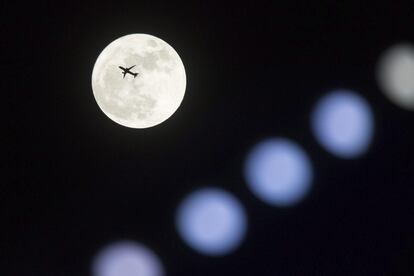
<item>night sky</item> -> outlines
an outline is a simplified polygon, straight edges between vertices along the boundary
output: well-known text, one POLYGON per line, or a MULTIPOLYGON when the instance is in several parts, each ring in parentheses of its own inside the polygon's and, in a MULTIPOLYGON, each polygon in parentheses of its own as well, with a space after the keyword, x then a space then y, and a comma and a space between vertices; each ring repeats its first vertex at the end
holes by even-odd
POLYGON ((102 246, 117 240, 127 239, 144 243, 160 257, 168 275, 261 275, 414 275, 414 112, 402 109, 388 100, 378 87, 375 72, 378 59, 383 51, 399 42, 414 42, 414 3, 369 4, 358 1, 323 1, 286 5, 273 1, 226 2, 214 1, 194 1, 190 4, 154 1, 74 2, 28 3, 2 3, 2 59, 3 127, 0 195, 1 229, 1 275, 62 276, 89 275, 92 258, 102 246), (105 46, 117 38, 130 33, 148 33, 166 40, 179 54, 186 68, 187 82, 186 94, 180 108, 169 120, 153 128, 133 129, 121 126, 108 119, 96 104, 91 87, 91 73, 96 59, 105 46), (245 207, 248 217, 248 232, 242 244, 235 252, 223 257, 206 257, 192 250, 178 236, 174 223, 175 208, 188 193, 207 184, 220 187, 234 194, 245 207), (246 155, 255 144, 268 137, 286 137, 296 142, 309 154, 315 174, 311 193, 299 204, 286 209, 267 205, 254 196, 246 186, 242 168, 246 155), (323 149, 316 141, 310 129, 310 114, 317 99, 336 87, 355 90, 369 102, 374 112, 375 132, 369 149, 363 156, 350 160, 340 159, 323 149))

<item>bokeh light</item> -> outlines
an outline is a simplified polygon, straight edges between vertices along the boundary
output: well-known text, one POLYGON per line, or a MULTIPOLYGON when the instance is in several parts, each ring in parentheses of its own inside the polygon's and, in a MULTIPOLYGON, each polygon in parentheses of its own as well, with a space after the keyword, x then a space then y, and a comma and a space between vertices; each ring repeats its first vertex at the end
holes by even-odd
POLYGON ((247 219, 244 209, 237 199, 229 193, 219 188, 208 187, 197 190, 186 197, 177 209, 176 222, 177 231, 183 240, 192 248, 202 254, 213 256, 219 256, 227 254, 235 250, 240 244, 245 236, 247 225, 247 219))
POLYGON ((399 106, 407 109, 414 110, 414 46, 409 44, 398 44, 387 50, 380 58, 377 69, 377 78, 379 86, 388 98, 393 102, 399 106))
POLYGON ((310 189, 313 177, 313 172, 311 162, 307 155, 301 147, 295 143, 285 138, 273 138, 261 142, 253 148, 247 157, 245 164, 245 176, 247 184, 251 191, 260 199, 269 204, 282 207, 290 206, 296 204, 301 201, 310 189))
POLYGON ((94 259, 92 266, 92 272, 93 276, 164 276, 164 269, 158 257, 148 248, 141 244, 130 241, 121 241, 109 245, 101 250, 94 259))
POLYGON ((314 108, 311 119, 311 127, 314 135, 319 143, 329 152, 338 157, 346 159, 357 157, 366 152, 372 140, 374 126, 372 111, 367 101, 359 95, 352 91, 348 90, 336 90, 321 98, 314 108))

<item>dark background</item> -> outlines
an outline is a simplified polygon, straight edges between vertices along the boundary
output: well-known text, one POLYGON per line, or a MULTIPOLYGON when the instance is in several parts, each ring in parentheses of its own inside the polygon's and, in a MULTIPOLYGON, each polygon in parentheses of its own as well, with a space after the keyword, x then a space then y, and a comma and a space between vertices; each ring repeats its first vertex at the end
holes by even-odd
POLYGON ((121 239, 132 239, 146 244, 159 255, 169 275, 414 275, 414 113, 397 107, 387 100, 376 85, 375 67, 380 54, 388 47, 400 42, 414 42, 414 4, 396 2, 364 4, 359 1, 312 1, 308 4, 281 4, 276 1, 225 2, 200 1, 189 4, 153 1, 146 3, 140 1, 44 3, 15 1, 1 3, 2 61, 3 127, 0 195, 2 275, 35 275, 44 276, 89 275, 91 259, 102 246, 121 239), (131 33, 147 33, 160 37, 174 47, 181 57, 186 68, 187 80, 186 95, 179 110, 166 122, 156 127, 140 130, 125 128, 109 120, 96 105, 91 88, 91 73, 95 60, 104 47, 116 38, 131 33), (179 238, 174 228, 174 211, 180 200, 189 192, 204 185, 223 187, 237 196, 246 208, 249 218, 249 229, 243 244, 235 253, 220 258, 205 257, 191 250, 179 238), (245 155, 256 142, 272 136, 283 136, 298 142, 309 154, 315 169, 313 189, 307 198, 295 207, 282 209, 271 207, 259 201, 246 189, 242 169, 245 155), (352 160, 341 160, 329 154, 316 143, 309 129, 309 113, 318 98, 334 87, 354 89, 368 100, 375 113, 375 133, 372 145, 363 157, 352 160))

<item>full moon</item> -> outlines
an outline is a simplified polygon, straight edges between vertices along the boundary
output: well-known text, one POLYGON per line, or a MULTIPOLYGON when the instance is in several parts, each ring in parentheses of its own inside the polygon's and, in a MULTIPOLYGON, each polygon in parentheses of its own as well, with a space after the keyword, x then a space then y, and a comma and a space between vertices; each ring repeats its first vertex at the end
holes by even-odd
POLYGON ((169 118, 179 107, 185 94, 186 82, 185 68, 178 54, 169 44, 157 37, 146 34, 131 34, 119 38, 110 43, 99 55, 94 66, 92 74, 92 87, 95 99, 101 110, 112 120, 121 125, 132 128, 147 128, 160 124, 169 118))

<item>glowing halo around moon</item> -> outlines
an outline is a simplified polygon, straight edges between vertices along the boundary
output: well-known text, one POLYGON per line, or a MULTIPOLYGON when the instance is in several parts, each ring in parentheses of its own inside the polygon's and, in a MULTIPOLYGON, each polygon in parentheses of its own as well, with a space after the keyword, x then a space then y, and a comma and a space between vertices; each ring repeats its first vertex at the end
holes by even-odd
POLYGON ((160 124, 169 118, 179 107, 184 97, 186 85, 186 78, 185 69, 180 57, 174 49, 164 41, 154 36, 146 34, 131 34, 119 38, 109 44, 98 57, 94 66, 92 74, 92 88, 95 99, 102 112, 112 120, 121 125, 132 128, 147 128, 160 124), (135 65, 130 71, 139 74, 135 77, 127 72, 124 78, 120 67, 128 68, 135 65))

